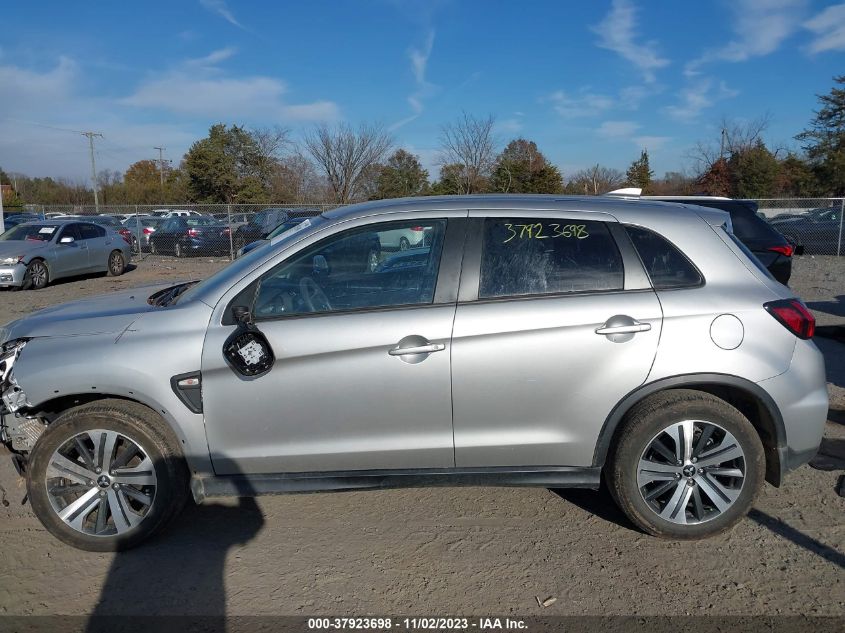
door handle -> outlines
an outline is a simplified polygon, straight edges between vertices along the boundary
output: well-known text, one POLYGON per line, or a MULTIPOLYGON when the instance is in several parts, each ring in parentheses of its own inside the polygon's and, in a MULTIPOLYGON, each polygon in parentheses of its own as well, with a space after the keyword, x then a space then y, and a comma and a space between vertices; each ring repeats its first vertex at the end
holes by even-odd
POLYGON ((388 354, 392 356, 400 356, 416 354, 426 354, 445 350, 445 344, 436 344, 430 344, 411 347, 396 347, 389 350, 388 354))
POLYGON ((651 330, 651 324, 635 322, 636 323, 631 324, 612 326, 604 326, 595 330, 595 333, 600 335, 629 334, 651 330))

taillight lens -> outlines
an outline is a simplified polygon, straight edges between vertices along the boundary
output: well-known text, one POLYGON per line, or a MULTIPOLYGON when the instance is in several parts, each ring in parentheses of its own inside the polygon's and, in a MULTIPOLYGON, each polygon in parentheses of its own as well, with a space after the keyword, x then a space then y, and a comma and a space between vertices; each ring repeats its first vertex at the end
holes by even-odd
POLYGON ((155 229, 149 228, 150 227, 146 227, 143 229, 143 233, 146 235, 148 235, 154 232, 155 229))
POLYGON ((424 227, 422 226, 414 226, 409 228, 411 229, 409 230, 417 232, 424 231, 424 227))
POLYGON ((199 231, 197 229, 191 228, 192 229, 188 229, 187 234, 188 236, 195 237, 199 235, 199 231))
POLYGON ((775 252, 781 254, 785 256, 790 257, 794 254, 794 247, 791 245, 779 245, 767 248, 768 251, 775 252))
POLYGON ((814 335, 815 327, 815 319, 813 315, 801 301, 797 299, 787 299, 764 303, 764 308, 778 321, 799 338, 804 339, 809 339, 814 335))

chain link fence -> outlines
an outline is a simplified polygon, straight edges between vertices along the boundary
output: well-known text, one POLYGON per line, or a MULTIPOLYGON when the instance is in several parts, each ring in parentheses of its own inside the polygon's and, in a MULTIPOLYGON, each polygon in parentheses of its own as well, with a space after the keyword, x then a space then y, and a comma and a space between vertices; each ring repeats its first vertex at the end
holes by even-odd
POLYGON ((95 222, 116 230, 132 245, 136 259, 156 255, 182 257, 220 256, 234 259, 244 247, 282 232, 305 219, 337 207, 329 204, 278 204, 274 205, 236 204, 180 204, 176 205, 100 205, 98 209, 93 205, 27 205, 27 212, 48 219, 65 219, 75 217, 95 222))
MULTIPOLYGON (((266 205, 244 204, 181 204, 177 205, 100 205, 99 210, 92 205, 27 205, 27 211, 46 218, 80 216, 110 225, 132 243, 137 256, 142 258, 151 254, 181 257, 194 256, 223 256, 234 259, 240 250, 252 243, 266 238, 276 230, 280 232, 303 218, 314 216, 338 206, 327 204, 278 204, 266 205)), ((842 220, 845 215, 845 198, 782 198, 778 199, 757 199, 758 214, 794 244, 801 246, 806 255, 845 256, 845 227, 842 220)))
POLYGON ((822 255, 845 256, 845 228, 842 223, 845 212, 845 198, 793 198, 791 199, 760 199, 755 201, 758 205, 758 213, 763 217, 779 232, 796 245, 802 246, 806 255, 822 255))

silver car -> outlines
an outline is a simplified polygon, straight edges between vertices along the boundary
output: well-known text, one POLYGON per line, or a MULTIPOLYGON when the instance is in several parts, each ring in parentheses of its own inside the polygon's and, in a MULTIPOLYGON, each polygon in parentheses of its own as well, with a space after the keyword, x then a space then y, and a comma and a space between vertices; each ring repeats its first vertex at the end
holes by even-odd
POLYGON ((4 287, 40 289, 58 278, 97 272, 107 272, 113 276, 121 275, 130 261, 131 251, 130 245, 115 231, 108 227, 91 222, 78 221, 74 219, 55 219, 17 225, 0 235, 0 288, 4 287))
POLYGON ((603 477, 630 520, 650 535, 696 539, 729 529, 748 511, 765 479, 777 487, 786 473, 809 460, 818 450, 829 405, 822 356, 812 341, 814 318, 788 288, 776 282, 733 235, 728 214, 713 209, 620 198, 570 198, 511 195, 388 200, 336 209, 300 223, 200 283, 162 285, 53 307, 9 324, 1 331, 2 440, 24 457, 29 499, 46 528, 65 543, 93 551, 130 547, 158 530, 192 497, 199 503, 208 497, 445 484, 598 488, 603 477), (392 265, 369 267, 369 251, 382 233, 421 227, 427 244, 394 263, 395 249, 378 254, 392 265))

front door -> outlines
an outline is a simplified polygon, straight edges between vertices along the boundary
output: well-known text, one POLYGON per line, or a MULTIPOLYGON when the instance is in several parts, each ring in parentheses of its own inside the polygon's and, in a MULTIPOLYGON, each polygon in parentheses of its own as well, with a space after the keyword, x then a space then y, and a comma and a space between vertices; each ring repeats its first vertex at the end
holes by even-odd
POLYGON ((204 345, 202 363, 203 398, 208 444, 217 474, 334 471, 453 467, 454 463, 450 371, 450 341, 455 310, 456 276, 453 264, 445 286, 437 280, 445 265, 445 245, 463 239, 453 231, 464 224, 446 218, 371 225, 338 232, 295 253, 261 276, 229 304, 250 303, 256 327, 267 338, 276 359, 270 372, 257 377, 242 376, 224 359, 223 347, 237 326, 211 323, 204 345), (432 236, 427 245, 399 253, 382 250, 379 235, 387 230, 423 224, 432 236))
POLYGON ((461 467, 490 466, 590 466, 601 425, 616 403, 646 379, 656 352, 662 321, 660 304, 650 287, 627 291, 623 258, 606 223, 571 216, 493 217, 476 220, 480 225, 469 233, 482 242, 477 248, 468 250, 453 334, 452 359, 456 466, 461 467), (469 251, 477 252, 472 268, 469 251))
POLYGON ((89 267, 88 245, 81 235, 78 223, 71 223, 63 226, 56 240, 56 253, 54 269, 51 273, 51 277, 66 276, 84 273, 89 267), (61 243, 62 238, 71 237, 74 241, 67 243, 61 243))

